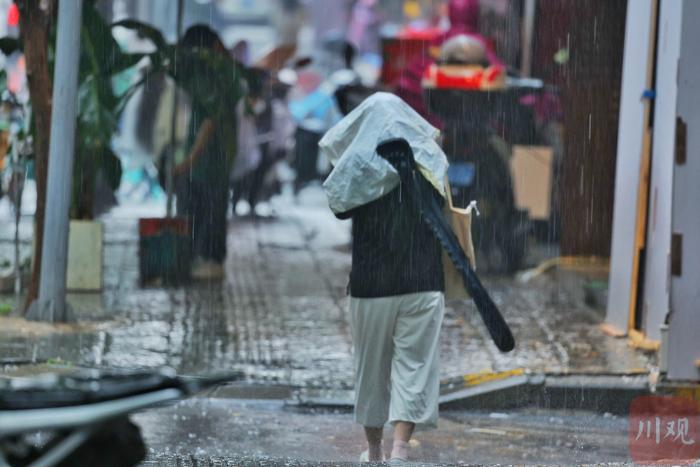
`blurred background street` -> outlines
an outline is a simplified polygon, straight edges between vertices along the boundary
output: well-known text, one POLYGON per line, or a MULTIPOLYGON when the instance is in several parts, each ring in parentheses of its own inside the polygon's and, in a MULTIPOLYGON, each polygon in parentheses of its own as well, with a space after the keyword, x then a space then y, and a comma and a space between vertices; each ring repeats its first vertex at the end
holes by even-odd
MULTIPOLYGON (((700 321, 697 314, 700 230, 693 201, 699 197, 697 147, 700 70, 694 57, 700 6, 696 0, 241 0, 0 0, 0 465, 29 465, 32 456, 77 448, 68 465, 212 466, 217 465, 332 465, 355 462, 366 445, 362 428, 353 421, 354 370, 348 291, 353 246, 352 221, 338 219, 329 206, 333 151, 318 149, 321 138, 374 94, 402 99, 411 118, 425 127, 435 160, 446 155, 445 182, 450 207, 476 209, 469 216, 477 274, 515 336, 515 350, 500 353, 472 300, 447 300, 440 338, 440 417, 437 430, 415 433, 410 459, 437 464, 632 464, 670 454, 674 461, 698 460, 691 451, 635 450, 644 426, 638 415, 677 417, 681 406, 691 422, 688 434, 700 445, 700 321)), ((378 156, 379 140, 343 142, 368 160, 378 156)), ((374 121, 391 134, 405 121, 390 115, 374 121)), ((353 168, 369 182, 356 190, 371 190, 370 169, 353 168)), ((391 428, 385 428, 386 448, 391 446, 391 428)))

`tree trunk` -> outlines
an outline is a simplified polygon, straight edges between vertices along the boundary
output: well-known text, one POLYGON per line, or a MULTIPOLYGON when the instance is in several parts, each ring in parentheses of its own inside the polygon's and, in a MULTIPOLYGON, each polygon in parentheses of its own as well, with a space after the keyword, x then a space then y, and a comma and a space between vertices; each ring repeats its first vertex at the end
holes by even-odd
POLYGON ((55 0, 40 1, 36 0, 21 0, 17 2, 20 12, 20 29, 25 55, 28 83, 35 127, 34 144, 35 169, 37 196, 34 231, 34 246, 32 276, 25 304, 25 310, 38 296, 40 276, 45 214, 46 188, 51 120, 52 98, 52 78, 49 67, 48 55, 51 26, 54 18, 55 0))

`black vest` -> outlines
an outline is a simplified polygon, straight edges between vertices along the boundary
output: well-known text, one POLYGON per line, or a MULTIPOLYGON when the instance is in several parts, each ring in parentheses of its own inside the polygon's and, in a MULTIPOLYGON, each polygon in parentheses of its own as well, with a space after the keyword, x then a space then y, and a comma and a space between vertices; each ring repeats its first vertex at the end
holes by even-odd
MULTIPOLYGON (((444 278, 442 264, 442 246, 422 218, 402 192, 402 187, 398 187, 388 194, 370 203, 338 216, 342 218, 353 217, 353 228, 352 267, 350 275, 349 294, 358 298, 373 298, 431 291, 444 291, 444 278)), ((442 197, 435 190, 433 194, 443 203, 442 197)))

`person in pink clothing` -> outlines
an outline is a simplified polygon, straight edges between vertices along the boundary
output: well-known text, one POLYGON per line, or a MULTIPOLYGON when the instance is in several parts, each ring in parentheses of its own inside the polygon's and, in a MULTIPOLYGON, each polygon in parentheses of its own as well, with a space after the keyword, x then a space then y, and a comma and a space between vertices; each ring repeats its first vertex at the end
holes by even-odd
POLYGON ((352 10, 350 21, 348 28, 347 37, 361 55, 367 53, 379 54, 379 29, 383 20, 382 14, 378 11, 377 0, 358 0, 352 10))

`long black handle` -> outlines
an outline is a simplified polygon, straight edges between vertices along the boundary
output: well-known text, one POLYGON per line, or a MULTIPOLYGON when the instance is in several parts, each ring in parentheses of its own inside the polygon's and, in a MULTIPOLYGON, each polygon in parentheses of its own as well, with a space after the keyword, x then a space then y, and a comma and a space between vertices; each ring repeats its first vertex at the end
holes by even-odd
POLYGON ((421 195, 418 201, 424 218, 444 248, 448 256, 462 276, 466 289, 470 293, 486 327, 498 349, 506 353, 514 348, 515 342, 512 333, 497 307, 484 287, 475 272, 471 267, 468 259, 445 216, 443 211, 433 196, 426 190, 434 190, 421 175, 414 175, 414 182, 417 192, 421 195))
POLYGON ((470 294, 495 345, 503 352, 511 351, 515 345, 515 341, 511 331, 497 307, 471 267, 469 261, 433 193, 434 189, 430 184, 417 170, 411 148, 405 140, 399 139, 382 143, 378 148, 378 153, 389 161, 398 170, 402 185, 406 186, 405 193, 423 217, 444 248, 448 256, 462 276, 466 289, 470 294))

